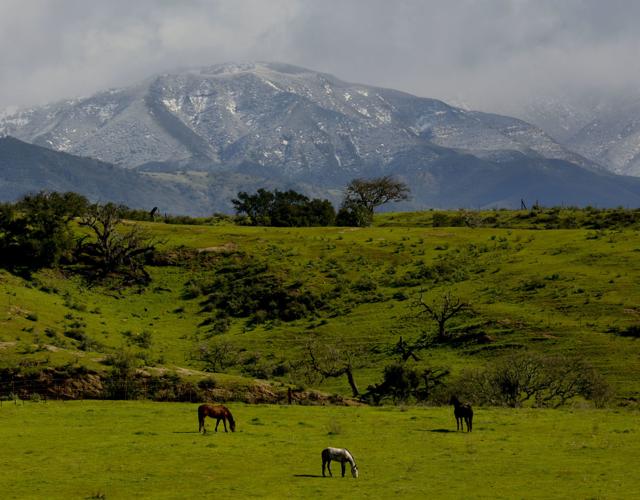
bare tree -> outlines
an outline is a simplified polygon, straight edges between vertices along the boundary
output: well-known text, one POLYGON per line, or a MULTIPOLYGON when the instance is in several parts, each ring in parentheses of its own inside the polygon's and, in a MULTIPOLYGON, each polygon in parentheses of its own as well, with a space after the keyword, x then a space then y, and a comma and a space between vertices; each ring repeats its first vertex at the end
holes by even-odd
POLYGON ((197 359, 203 362, 205 366, 205 371, 221 372, 229 366, 233 365, 236 361, 236 350, 234 346, 228 342, 224 341, 216 341, 206 344, 198 344, 192 354, 193 358, 197 359))
POLYGON ((351 388, 353 397, 359 396, 359 391, 353 373, 358 356, 357 350, 345 348, 341 349, 331 346, 327 346, 320 348, 315 344, 311 342, 307 345, 308 357, 308 363, 313 373, 320 375, 321 379, 339 377, 345 375, 351 388))
POLYGON ((110 202, 104 205, 95 204, 90 207, 80 221, 80 225, 91 229, 95 237, 95 241, 88 243, 81 241, 80 245, 83 251, 96 257, 105 274, 114 270, 121 266, 128 266, 133 270, 137 265, 137 258, 154 249, 157 243, 144 233, 138 224, 130 226, 125 230, 121 230, 122 224, 121 207, 110 202))
POLYGON ((610 395, 609 386, 600 374, 580 357, 568 356, 547 356, 540 354, 526 352, 506 356, 490 367, 472 372, 464 372, 457 384, 458 390, 477 402, 490 405, 505 405, 511 407, 519 407, 530 402, 539 407, 558 407, 564 405, 569 400, 578 396, 593 400, 597 406, 602 406, 610 395))
POLYGON ((411 359, 418 362, 420 359, 417 355, 417 351, 424 349, 429 345, 425 336, 422 336, 417 340, 413 342, 408 342, 401 336, 393 348, 392 352, 399 355, 403 363, 411 359))
POLYGON ((426 303, 421 292, 419 299, 413 305, 421 309, 420 313, 425 315, 437 323, 438 329, 437 340, 447 340, 449 337, 446 326, 450 319, 464 311, 469 309, 470 305, 466 302, 462 301, 459 297, 454 296, 448 291, 439 298, 426 303))
POLYGON ((422 369, 408 366, 403 363, 393 363, 384 367, 383 379, 381 383, 371 385, 367 387, 367 391, 364 395, 364 399, 371 399, 375 404, 379 404, 383 399, 391 397, 395 402, 405 401, 410 397, 414 397, 416 401, 426 401, 431 398, 433 391, 444 384, 444 380, 449 374, 449 369, 437 367, 429 367, 422 369))

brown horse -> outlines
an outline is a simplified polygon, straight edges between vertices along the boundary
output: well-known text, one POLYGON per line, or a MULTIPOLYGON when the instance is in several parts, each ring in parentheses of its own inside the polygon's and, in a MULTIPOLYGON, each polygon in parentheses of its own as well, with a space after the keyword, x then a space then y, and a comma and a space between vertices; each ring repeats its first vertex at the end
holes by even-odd
POLYGON ((227 432, 226 421, 228 420, 231 431, 235 433, 235 421, 229 409, 221 405, 217 405, 203 404, 198 407, 199 432, 206 433, 205 422, 205 417, 215 418, 216 420, 215 432, 217 432, 218 426, 221 420, 223 423, 225 432, 227 432))
POLYGON ((461 403, 455 395, 451 397, 450 402, 454 407, 454 415, 456 419, 457 430, 464 430, 463 419, 466 424, 467 428, 467 432, 471 432, 472 428, 473 411, 471 405, 467 403, 461 403))

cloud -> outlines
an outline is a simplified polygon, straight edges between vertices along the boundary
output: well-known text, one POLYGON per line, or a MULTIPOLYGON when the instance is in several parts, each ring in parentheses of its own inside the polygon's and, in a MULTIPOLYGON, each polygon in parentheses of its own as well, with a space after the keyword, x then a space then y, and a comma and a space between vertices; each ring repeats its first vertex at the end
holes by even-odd
POLYGON ((615 91, 638 82, 640 38, 635 22, 640 16, 640 3, 632 0, 458 0, 406 0, 395 2, 384 0, 226 0, 217 1, 197 0, 111 0, 107 2, 88 2, 81 0, 4 0, 0 5, 0 106, 27 105, 91 93, 106 88, 131 84, 152 74, 184 66, 204 65, 228 61, 271 60, 292 63, 332 73, 346 80, 391 87, 421 95, 451 100, 464 99, 476 108, 506 110, 538 93, 571 93, 599 89, 615 91))
POLYGON ((283 28, 297 9, 297 3, 284 0, 239 0, 216 2, 197 0, 186 1, 114 0, 107 2, 88 2, 80 0, 4 0, 0 5, 0 44, 4 49, 0 53, 0 105, 42 103, 50 100, 86 94, 109 87, 129 84, 158 72, 184 66, 208 64, 240 59, 269 58, 272 52, 277 52, 283 28))

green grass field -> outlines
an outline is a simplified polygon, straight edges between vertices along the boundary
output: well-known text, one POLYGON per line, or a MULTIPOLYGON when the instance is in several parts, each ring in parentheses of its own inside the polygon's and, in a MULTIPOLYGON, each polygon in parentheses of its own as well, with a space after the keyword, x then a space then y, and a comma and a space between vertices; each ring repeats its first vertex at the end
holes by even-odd
POLYGON ((637 411, 588 410, 476 409, 473 433, 456 433, 451 408, 407 407, 320 407, 229 404, 237 420, 237 432, 197 434, 196 404, 80 401, 62 403, 4 403, 0 410, 0 490, 2 498, 108 498, 490 498, 588 498, 609 499, 636 498, 640 487, 640 426, 637 411), (355 457, 360 471, 360 478, 340 477, 339 463, 333 466, 334 478, 321 478, 320 452, 325 446, 348 447, 355 457))
POLYGON ((456 433, 451 407, 284 406, 228 404, 238 421, 238 433, 197 434, 196 404, 137 401, 51 401, 0 401, 0 498, 427 498, 637 498, 640 487, 640 432, 638 406, 640 395, 640 232, 633 223, 621 229, 597 229, 598 220, 625 214, 567 210, 546 211, 532 220, 528 212, 382 214, 371 228, 273 228, 142 223, 161 243, 162 257, 146 268, 153 279, 149 285, 120 288, 84 281, 72 266, 39 271, 27 277, 0 270, 0 394, 15 397, 15 373, 36 375, 51 367, 92 370, 107 376, 112 368, 104 359, 123 350, 137 356, 139 373, 175 373, 189 382, 207 379, 223 390, 248 390, 258 379, 310 388, 350 396, 346 377, 309 380, 302 369, 310 340, 357 353, 354 375, 361 390, 381 380, 383 368, 399 358, 391 350, 401 335, 407 341, 434 330, 434 323, 418 317, 413 302, 421 295, 429 301, 449 292, 470 303, 471 311, 450 321, 453 337, 481 334, 485 340, 439 344, 421 352, 419 361, 407 360, 407 366, 450 368, 452 384, 464 370, 487 367, 514 353, 526 352, 565 357, 581 356, 602 375, 612 389, 607 409, 595 409, 593 402, 578 398, 562 409, 477 407, 473 434, 456 433), (231 317, 226 332, 211 332, 210 322, 217 310, 206 310, 207 288, 227 260, 237 258, 243 263, 264 265, 288 287, 322 298, 322 307, 293 321, 231 317), (321 478, 320 452, 325 446, 349 447, 359 464, 360 478, 321 478), (207 363, 194 354, 200 347, 214 344, 229 346, 230 360, 214 374, 202 372, 207 363), (446 219, 458 226, 462 216, 471 227, 436 227, 446 219))

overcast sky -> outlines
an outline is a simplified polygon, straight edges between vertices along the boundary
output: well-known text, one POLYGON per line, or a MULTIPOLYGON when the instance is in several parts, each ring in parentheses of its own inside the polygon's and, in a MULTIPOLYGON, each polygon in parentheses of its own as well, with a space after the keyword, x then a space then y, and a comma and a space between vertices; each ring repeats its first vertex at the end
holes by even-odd
POLYGON ((331 73, 345 80, 391 87, 417 94, 457 102, 464 101, 478 109, 503 111, 524 102, 532 95, 560 92, 570 94, 599 88, 616 92, 622 87, 636 85, 640 76, 640 2, 631 0, 223 0, 0 0, 0 109, 12 105, 32 105, 134 83, 154 73, 186 65, 193 66, 232 61, 281 61, 331 73))

